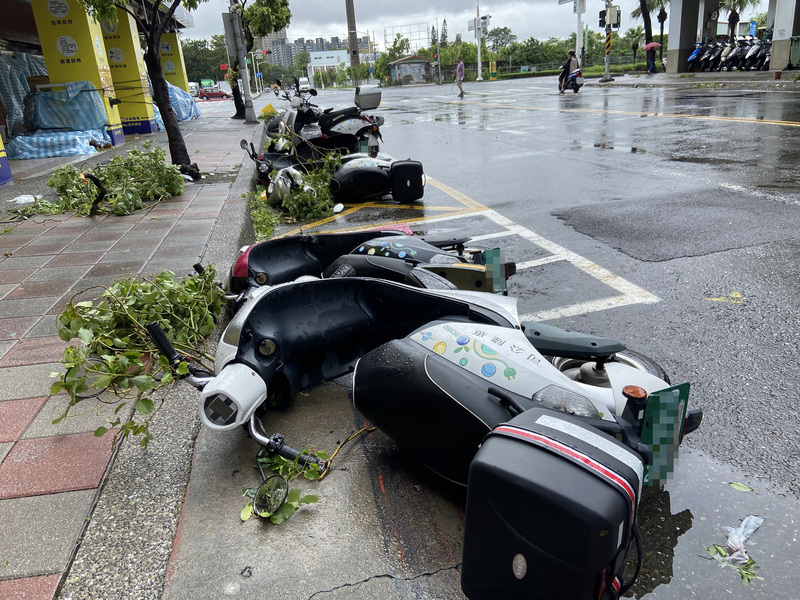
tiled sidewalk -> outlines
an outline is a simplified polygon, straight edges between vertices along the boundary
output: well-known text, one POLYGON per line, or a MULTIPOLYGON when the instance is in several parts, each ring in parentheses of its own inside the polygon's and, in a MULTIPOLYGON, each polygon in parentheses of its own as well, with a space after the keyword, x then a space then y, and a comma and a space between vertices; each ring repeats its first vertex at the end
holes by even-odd
MULTIPOLYGON (((179 276, 186 275, 201 258, 220 211, 228 197, 229 183, 187 184, 185 193, 135 215, 85 218, 42 215, 20 224, 12 233, 0 235, 0 599, 51 600, 92 509, 95 496, 114 453, 110 434, 96 439, 92 432, 107 419, 93 414, 100 402, 92 400, 88 411, 81 402, 82 416, 52 426, 52 420, 62 413, 69 399, 65 394, 50 396, 51 372, 64 370, 59 363, 67 344, 58 337, 57 314, 75 293, 94 285, 106 285, 121 277, 170 269, 179 276)), ((204 171, 232 171, 245 157, 238 144, 242 136, 251 137, 255 128, 238 126, 233 132, 197 130, 185 138, 191 152, 200 149, 196 159, 204 171)))

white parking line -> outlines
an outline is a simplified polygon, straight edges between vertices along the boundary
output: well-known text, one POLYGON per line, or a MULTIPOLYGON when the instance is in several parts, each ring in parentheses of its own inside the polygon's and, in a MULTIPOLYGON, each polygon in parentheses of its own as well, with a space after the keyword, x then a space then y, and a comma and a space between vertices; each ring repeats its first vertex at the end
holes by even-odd
POLYGON ((521 320, 541 321, 579 315, 637 303, 656 303, 660 299, 651 293, 589 260, 561 246, 542 237, 530 230, 515 223, 490 209, 484 213, 489 219, 513 233, 550 252, 552 256, 527 263, 523 263, 517 268, 530 268, 558 261, 565 261, 617 291, 620 295, 519 316, 521 320))

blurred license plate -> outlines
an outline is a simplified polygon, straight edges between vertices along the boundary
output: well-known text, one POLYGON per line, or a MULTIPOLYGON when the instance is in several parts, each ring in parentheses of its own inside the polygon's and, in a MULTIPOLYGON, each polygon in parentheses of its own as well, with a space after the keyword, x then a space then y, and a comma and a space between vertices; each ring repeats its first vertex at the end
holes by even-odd
POLYGON ((582 77, 577 77, 576 79, 576 83, 579 85, 583 85, 584 83, 584 78, 582 77))
POLYGON ((645 411, 641 435, 642 442, 651 446, 653 450, 653 459, 651 465, 646 465, 645 483, 653 485, 664 481, 672 476, 678 457, 678 447, 682 438, 685 419, 687 412, 690 384, 685 383, 652 393, 648 396, 645 411))

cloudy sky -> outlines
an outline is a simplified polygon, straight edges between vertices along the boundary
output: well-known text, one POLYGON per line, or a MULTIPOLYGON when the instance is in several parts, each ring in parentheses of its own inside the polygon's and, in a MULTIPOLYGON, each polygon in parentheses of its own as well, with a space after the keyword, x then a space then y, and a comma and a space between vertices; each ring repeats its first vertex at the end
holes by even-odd
MULTIPOLYGON (((365 32, 377 40, 383 50, 384 28, 388 37, 393 38, 393 33, 401 31, 409 38, 420 28, 424 30, 439 21, 439 30, 443 21, 447 20, 448 38, 451 42, 459 32, 464 41, 474 41, 474 33, 467 30, 467 22, 476 17, 478 4, 473 0, 355 0, 356 28, 362 36, 365 32)), ((491 15, 490 27, 509 27, 520 41, 533 37, 543 40, 552 37, 565 38, 577 28, 577 18, 573 11, 572 1, 560 6, 557 0, 500 1, 480 2, 481 15, 491 15)), ((345 38, 347 34, 345 0, 290 0, 292 19, 287 34, 290 41, 300 37, 309 38, 339 36, 345 38)), ((185 37, 198 39, 222 32, 221 14, 229 4, 227 0, 210 0, 194 13, 195 29, 184 30, 185 37)), ((586 0, 587 11, 583 18, 598 31, 597 14, 605 5, 604 0, 586 0)), ((624 16, 632 10, 635 0, 620 2, 624 16), (630 10, 624 7, 630 3, 630 10)), ((623 30, 635 25, 632 20, 623 18, 623 30)))
MULTIPOLYGON (((356 26, 361 35, 367 33, 379 42, 382 50, 385 36, 392 39, 397 31, 412 39, 418 30, 426 30, 438 20, 440 31, 443 20, 447 21, 448 39, 452 41, 459 32, 464 41, 474 41, 474 33, 467 30, 467 23, 477 15, 477 3, 473 0, 355 0, 356 26)), ((481 15, 491 15, 490 27, 509 27, 520 42, 532 37, 542 40, 552 37, 565 38, 577 28, 577 19, 571 3, 559 5, 557 0, 495 0, 480 2, 481 15)), ((338 36, 345 38, 347 34, 345 0, 289 0, 293 16, 287 34, 290 41, 300 37, 309 38, 338 36)), ((208 0, 195 13, 195 29, 185 30, 185 36, 194 39, 207 38, 211 35, 223 33, 221 13, 227 10, 228 0, 208 0)), ((586 12, 582 18, 589 28, 599 31, 598 12, 606 7, 604 0, 586 0, 586 12)), ((622 32, 643 22, 629 18, 630 11, 638 4, 637 0, 620 0, 616 2, 622 9, 622 32)), ((742 13, 743 20, 751 15, 742 13)), ((654 19, 654 30, 659 25, 654 19)))

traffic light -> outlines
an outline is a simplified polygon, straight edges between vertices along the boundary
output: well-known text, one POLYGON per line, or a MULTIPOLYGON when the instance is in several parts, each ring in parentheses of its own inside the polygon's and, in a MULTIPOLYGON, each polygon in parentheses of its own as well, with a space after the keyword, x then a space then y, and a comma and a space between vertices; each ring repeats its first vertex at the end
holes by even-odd
POLYGON ((599 26, 601 27, 605 27, 606 25, 606 12, 607 11, 603 10, 599 12, 599 26))
POLYGON ((438 53, 434 53, 434 60, 438 60, 438 53))

